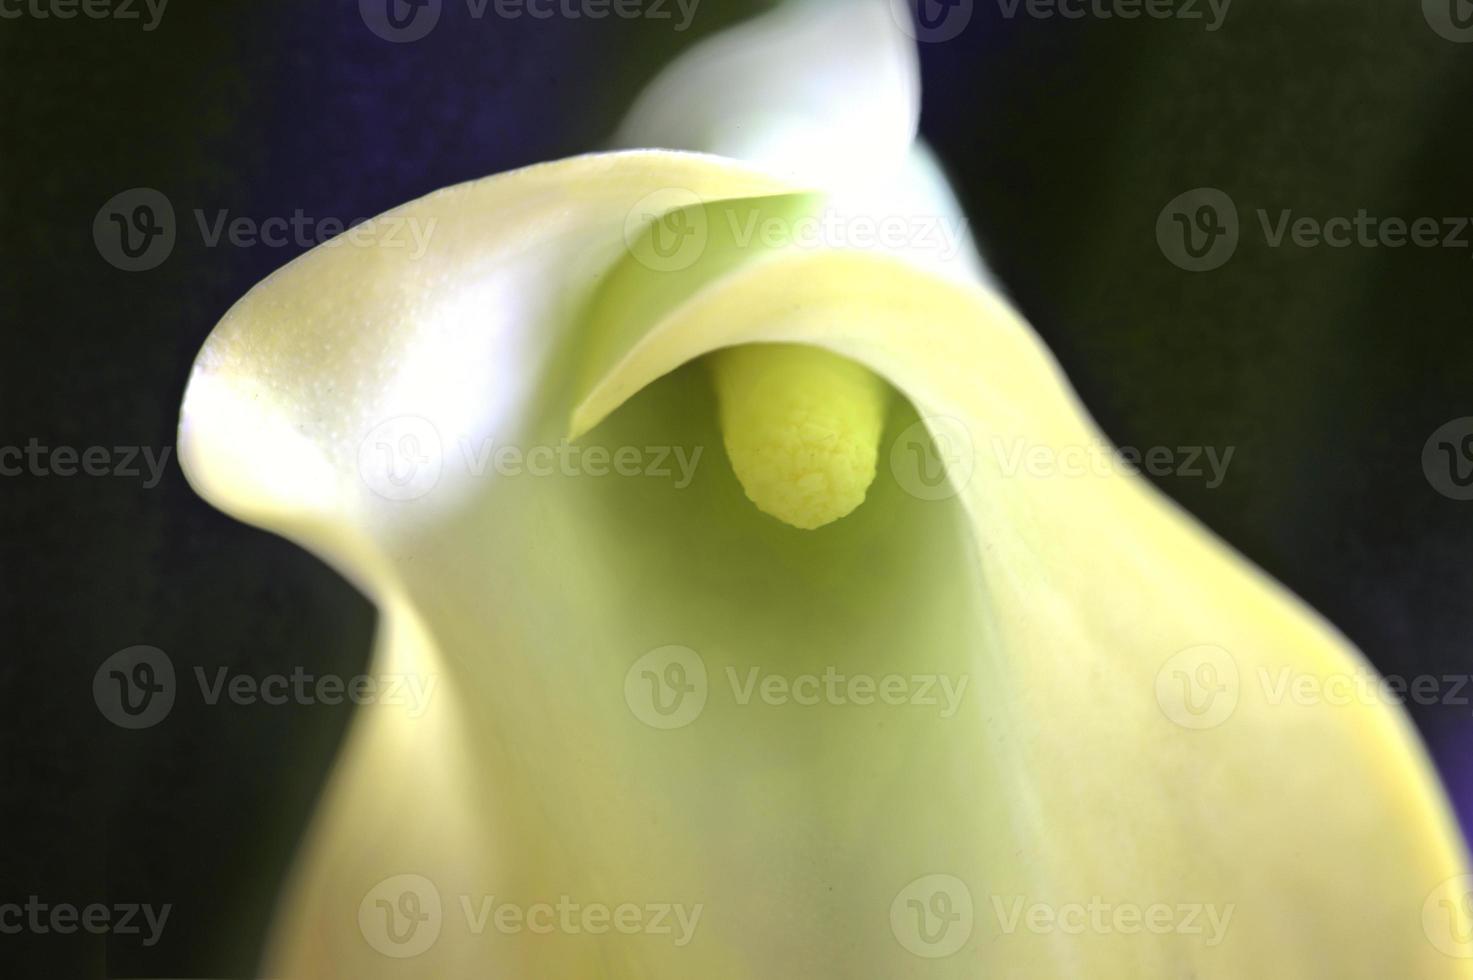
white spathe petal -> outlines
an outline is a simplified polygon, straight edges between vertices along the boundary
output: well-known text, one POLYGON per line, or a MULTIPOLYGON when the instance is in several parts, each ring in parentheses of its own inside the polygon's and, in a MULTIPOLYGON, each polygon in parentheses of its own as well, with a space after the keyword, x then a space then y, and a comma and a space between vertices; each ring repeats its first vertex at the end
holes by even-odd
MULTIPOLYGON (((1137 476, 1010 470, 1014 451, 1060 456, 1100 438, 1037 338, 995 295, 875 255, 787 253, 728 271, 627 336, 582 406, 603 459, 560 472, 460 483, 463 496, 365 506, 352 436, 387 399, 470 426, 489 363, 451 370, 421 402, 404 394, 520 317, 537 345, 575 322, 553 311, 584 306, 588 258, 623 251, 624 218, 660 187, 775 188, 726 161, 680 154, 619 154, 566 161, 449 190, 398 212, 441 221, 426 269, 371 249, 315 251, 255 289, 206 342, 186 406, 186 473, 215 504, 305 543, 365 580, 384 614, 373 673, 440 682, 429 706, 365 705, 315 821, 277 919, 268 972, 293 977, 852 978, 1018 976, 1469 976, 1469 960, 1448 958, 1419 916, 1467 867, 1454 825, 1403 715, 1383 704, 1276 704, 1259 687, 1261 672, 1287 669, 1321 684, 1365 666, 1341 637, 1175 510, 1137 476), (682 364, 720 346, 760 341, 815 343, 854 357, 888 378, 929 418, 897 417, 871 501, 821 534, 786 529, 751 509, 721 458, 706 378, 682 364), (1222 935, 1194 931, 1007 929, 1013 907, 1081 907, 1097 900, 1121 907, 1232 910, 1222 935), (566 899, 582 908, 700 907, 686 943, 666 931, 503 928, 488 903, 527 910, 566 899), (1214 727, 1202 727, 1162 694, 1163 671, 1206 643, 1241 684, 1214 727), (646 686, 677 662, 706 681, 691 716, 669 721, 646 686), (950 420, 971 458, 948 456, 950 491, 909 453, 950 420), (955 702, 878 701, 877 681, 954 680, 955 702), (863 694, 801 702, 803 677, 867 679, 863 694), (914 920, 940 894, 958 925, 939 947, 914 920), (253 417, 269 432, 295 433, 288 479, 269 439, 246 436, 253 417), (497 292, 474 285, 517 278, 527 291, 500 310, 497 292), (687 483, 666 449, 707 450, 687 483), (621 474, 609 465, 628 451, 643 465, 621 474), (373 548, 344 551, 349 531, 373 548)), ((560 438, 570 388, 513 414, 508 435, 524 448, 560 438)), ((678 278, 636 250, 620 264, 665 287, 678 278)), ((574 358, 547 356, 560 378, 574 358)), ((597 332, 599 307, 579 326, 597 332)))
POLYGON ((919 110, 919 69, 912 35, 899 28, 895 6, 884 0, 796 0, 697 46, 658 75, 636 101, 615 138, 615 146, 652 146, 699 151, 738 158, 788 176, 796 183, 822 191, 828 199, 800 222, 778 230, 778 237, 800 248, 881 252, 900 257, 953 280, 994 282, 977 250, 967 218, 932 152, 916 138, 919 110))
POLYGON ((843 250, 877 252, 900 258, 952 281, 977 282, 996 289, 996 281, 978 249, 969 220, 936 157, 923 141, 915 142, 899 175, 867 185, 841 187, 826 196, 825 213, 832 217, 827 221, 824 247, 843 250))
POLYGON ((516 429, 551 352, 562 342, 589 291, 625 248, 628 231, 687 198, 711 199, 786 191, 789 187, 746 166, 687 153, 639 152, 579 157, 449 188, 395 209, 373 222, 381 233, 354 241, 345 236, 312 250, 279 270, 235 304, 212 333, 198 357, 186 390, 180 424, 180 462, 192 485, 215 505, 236 516, 290 533, 344 569, 357 569, 387 528, 418 526, 452 508, 490 475, 484 452, 516 429))
POLYGON ((615 146, 691 149, 742 159, 789 176, 797 182, 829 188, 893 177, 903 167, 917 130, 920 101, 919 65, 912 38, 900 29, 887 0, 798 0, 702 42, 667 67, 641 94, 615 136, 615 146))

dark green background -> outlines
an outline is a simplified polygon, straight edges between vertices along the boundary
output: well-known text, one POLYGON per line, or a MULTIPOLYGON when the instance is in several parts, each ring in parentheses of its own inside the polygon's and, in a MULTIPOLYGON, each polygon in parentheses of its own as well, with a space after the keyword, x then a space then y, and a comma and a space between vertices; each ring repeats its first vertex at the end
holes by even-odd
MULTIPOLYGON (((1004 19, 995 0, 977 0, 971 23, 957 40, 924 46, 925 132, 947 162, 998 275, 1058 354, 1105 430, 1121 445, 1237 447, 1226 483, 1209 491, 1199 479, 1162 478, 1162 487, 1338 624, 1389 674, 1470 672, 1473 507, 1435 494, 1421 470, 1421 446, 1438 425, 1473 413, 1472 249, 1268 248, 1252 214, 1473 216, 1469 115, 1473 49, 1436 36, 1416 0, 1236 0, 1219 32, 1197 22, 1004 19), (1171 198, 1199 185, 1229 192, 1244 216, 1243 244, 1223 269, 1191 275, 1166 262, 1155 242, 1156 217, 1171 198)), ((391 46, 366 31, 354 0, 172 0, 156 32, 122 21, 0 21, 0 444, 172 446, 179 398, 193 353, 230 302, 301 248, 207 248, 185 228, 170 260, 150 273, 124 274, 104 262, 92 244, 92 217, 113 194, 139 185, 162 189, 182 215, 196 207, 248 216, 365 217, 449 183, 598 147, 624 105, 665 57, 742 13, 741 5, 705 0, 687 34, 653 21, 471 21, 455 0, 430 38, 391 46)), ((349 718, 348 708, 179 705, 162 726, 131 734, 109 726, 91 702, 92 673, 111 652, 137 643, 163 647, 180 669, 353 673, 365 663, 374 613, 348 586, 293 546, 227 520, 193 496, 174 465, 155 490, 123 478, 0 478, 0 611, 10 628, 1 660, 0 900, 172 902, 175 909, 158 947, 122 938, 0 937, 0 972, 8 976, 230 976, 250 973, 279 879, 349 718)), ((1443 705, 1414 712, 1466 818, 1473 814, 1473 707, 1443 705)))

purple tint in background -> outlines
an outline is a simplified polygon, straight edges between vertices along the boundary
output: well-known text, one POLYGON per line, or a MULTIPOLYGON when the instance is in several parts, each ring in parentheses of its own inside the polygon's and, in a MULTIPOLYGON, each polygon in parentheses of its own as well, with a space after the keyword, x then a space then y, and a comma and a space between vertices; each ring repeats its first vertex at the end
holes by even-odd
MULTIPOLYGON (((1473 362, 1473 282, 1465 253, 1273 250, 1248 241, 1222 270, 1189 276, 1162 258, 1153 229, 1163 204, 1191 187, 1219 186, 1245 206, 1378 210, 1386 214, 1473 214, 1473 130, 1465 124, 1473 53, 1429 32, 1414 3, 1240 4, 1213 34, 1182 23, 1010 18, 979 0, 961 34, 920 47, 925 87, 923 130, 945 163, 1001 282, 1054 350, 1090 410, 1117 444, 1237 447, 1231 473, 1219 488, 1163 477, 1159 487, 1325 614, 1387 675, 1452 677, 1473 672, 1473 504, 1439 497, 1418 465, 1429 432, 1472 411, 1467 382, 1473 362)), ((204 337, 235 300, 312 244, 208 245, 197 220, 364 219, 450 184, 599 148, 642 83, 674 54, 756 5, 703 0, 686 32, 653 20, 510 19, 475 15, 470 0, 172 0, 157 30, 79 20, 0 23, 0 119, 24 149, 0 154, 0 307, 7 315, 0 408, 14 441, 172 447, 183 385, 204 337), (139 186, 163 192, 178 215, 179 241, 167 261, 147 273, 124 273, 99 256, 90 230, 103 202, 139 186), (374 32, 366 3, 406 23, 436 6, 439 20, 421 39, 394 44, 374 32)), ((36 947, 47 976, 250 976, 281 884, 352 714, 349 709, 175 711, 167 724, 143 733, 112 729, 89 702, 93 670, 112 651, 143 642, 166 650, 180 668, 284 674, 300 664, 348 676, 364 667, 376 616, 366 601, 305 551, 212 511, 173 468, 146 494, 121 480, 0 484, 18 533, 0 534, 0 614, 18 633, 0 667, 15 696, 0 725, 12 771, 0 807, 12 846, 0 853, 0 878, 12 891, 175 904, 164 941, 147 950, 120 937, 50 937, 36 947)), ((1411 706, 1466 827, 1473 822, 1473 708, 1449 703, 1411 706)), ((24 959, 9 945, 5 967, 20 976, 24 959)))

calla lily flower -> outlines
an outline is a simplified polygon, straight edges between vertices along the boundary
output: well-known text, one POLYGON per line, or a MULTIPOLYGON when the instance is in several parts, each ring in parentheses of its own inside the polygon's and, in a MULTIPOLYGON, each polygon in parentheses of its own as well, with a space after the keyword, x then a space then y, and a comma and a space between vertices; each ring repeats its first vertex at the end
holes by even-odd
POLYGON ((914 48, 885 0, 794 3, 698 45, 650 86, 615 139, 623 147, 454 186, 392 211, 375 224, 433 229, 421 255, 384 240, 320 246, 269 277, 231 308, 200 352, 181 410, 180 456, 193 487, 226 513, 299 542, 357 584, 382 612, 372 672, 411 679, 430 699, 360 709, 282 898, 265 964, 269 976, 354 978, 1299 977, 1467 976, 1465 852, 1406 716, 1379 696, 1300 703, 1264 683, 1373 676, 1344 637, 1123 466, 1010 466, 1011 448, 1057 461, 1104 442, 1047 350, 989 279, 971 246, 840 240, 868 219, 959 219, 941 172, 915 142, 919 84, 914 48), (828 221, 844 234, 789 234, 828 221))

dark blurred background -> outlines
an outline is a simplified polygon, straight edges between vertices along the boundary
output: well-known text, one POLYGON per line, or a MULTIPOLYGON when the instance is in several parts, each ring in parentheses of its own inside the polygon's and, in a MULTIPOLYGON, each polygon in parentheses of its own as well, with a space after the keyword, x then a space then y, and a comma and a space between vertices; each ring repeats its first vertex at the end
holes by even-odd
MULTIPOLYGON (((111 0, 109 17, 57 17, 69 0, 0 0, 0 446, 138 447, 171 452, 162 475, 0 477, 0 612, 10 625, 0 666, 0 901, 172 903, 166 930, 152 947, 139 936, 0 935, 0 975, 238 977, 253 973, 272 899, 351 715, 351 707, 178 703, 163 724, 132 732, 109 723, 92 699, 93 674, 113 652, 141 643, 166 650, 178 671, 355 674, 366 665, 374 610, 337 576, 294 546, 229 520, 192 495, 172 455, 178 404, 193 354, 230 303, 306 245, 209 246, 192 215, 355 221, 451 183, 599 147, 638 88, 674 53, 754 9, 729 0, 701 0, 687 31, 674 19, 475 18, 468 0, 444 0, 437 26, 418 41, 391 44, 371 30, 357 0, 171 0, 159 15, 140 0, 111 0), (161 190, 179 215, 173 251, 146 272, 118 269, 94 242, 94 218, 113 196, 138 186, 161 190)), ((1388 675, 1468 675, 1473 669, 1473 505, 1422 453, 1434 430, 1473 414, 1473 231, 1438 247, 1273 246, 1257 215, 1437 218, 1473 217, 1469 97, 1473 92, 1473 9, 1463 0, 1238 0, 1222 15, 1197 0, 1198 18, 1038 17, 1003 0, 940 6, 957 36, 924 43, 924 133, 945 160, 998 276, 1052 347, 1104 429, 1119 445, 1235 448, 1223 482, 1174 473, 1153 478, 1168 493, 1338 624, 1388 675), (1156 232, 1169 201, 1202 186, 1221 191, 1239 212, 1239 230, 1199 270, 1156 232)), ((1473 821, 1473 689, 1411 708, 1465 822, 1473 821)))

